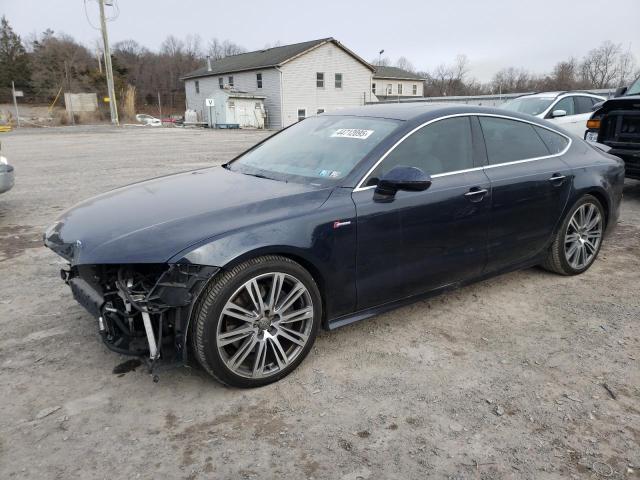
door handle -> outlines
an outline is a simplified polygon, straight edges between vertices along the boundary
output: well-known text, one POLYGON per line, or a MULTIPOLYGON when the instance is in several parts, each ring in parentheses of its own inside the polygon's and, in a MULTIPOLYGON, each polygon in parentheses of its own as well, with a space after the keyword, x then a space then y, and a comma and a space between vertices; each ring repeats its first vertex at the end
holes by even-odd
POLYGON ((484 196, 488 193, 488 189, 482 189, 478 187, 473 187, 466 193, 463 195, 466 197, 471 201, 474 202, 479 202, 483 200, 484 196))
POLYGON ((554 173, 552 177, 548 179, 550 182, 556 186, 559 186, 563 184, 565 179, 566 179, 566 176, 558 174, 559 173, 554 173))

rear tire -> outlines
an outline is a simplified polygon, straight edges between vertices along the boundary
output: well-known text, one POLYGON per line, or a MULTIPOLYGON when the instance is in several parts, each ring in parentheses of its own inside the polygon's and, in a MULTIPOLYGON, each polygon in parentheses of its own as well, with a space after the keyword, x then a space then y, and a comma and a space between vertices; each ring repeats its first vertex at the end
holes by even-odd
POLYGON ((605 212, 599 200, 591 195, 586 195, 575 203, 566 216, 556 234, 542 267, 562 275, 576 275, 584 272, 591 266, 597 257, 601 247, 605 223, 605 212))
POLYGON ((218 276, 213 278, 202 294, 194 311, 190 333, 192 349, 199 362, 207 372, 226 385, 243 388, 259 387, 277 381, 292 372, 303 360, 312 348, 322 316, 322 305, 319 290, 312 276, 301 266, 289 258, 269 255, 249 260, 218 276))

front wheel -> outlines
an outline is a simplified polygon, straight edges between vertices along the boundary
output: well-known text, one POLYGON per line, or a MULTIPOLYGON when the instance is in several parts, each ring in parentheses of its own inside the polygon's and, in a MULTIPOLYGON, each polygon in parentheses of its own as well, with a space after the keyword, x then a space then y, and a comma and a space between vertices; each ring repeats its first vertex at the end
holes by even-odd
POLYGON ((605 222, 604 210, 600 202, 591 195, 585 195, 571 209, 559 229, 548 253, 547 258, 542 266, 546 269, 564 275, 575 275, 584 272, 593 264, 600 250, 605 222))
POLYGON ((256 387, 272 383, 287 375, 300 364, 311 348, 316 336, 322 313, 320 294, 313 277, 299 264, 285 257, 275 256, 266 256, 248 260, 213 280, 203 293, 194 314, 191 336, 193 350, 204 369, 223 383, 237 387, 256 387))

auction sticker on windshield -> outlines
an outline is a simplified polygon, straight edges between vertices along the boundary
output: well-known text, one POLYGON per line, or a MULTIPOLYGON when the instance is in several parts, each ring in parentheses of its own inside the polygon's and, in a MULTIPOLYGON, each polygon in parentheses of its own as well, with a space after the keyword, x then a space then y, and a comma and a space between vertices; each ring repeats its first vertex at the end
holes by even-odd
POLYGON ((345 138, 366 139, 374 133, 374 130, 360 129, 349 129, 343 128, 335 131, 331 136, 332 137, 345 138))

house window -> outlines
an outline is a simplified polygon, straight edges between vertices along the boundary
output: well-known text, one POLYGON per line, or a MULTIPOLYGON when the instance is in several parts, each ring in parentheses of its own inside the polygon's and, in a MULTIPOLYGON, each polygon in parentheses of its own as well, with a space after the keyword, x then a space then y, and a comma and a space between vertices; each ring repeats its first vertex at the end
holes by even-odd
POLYGON ((335 73, 335 88, 342 88, 342 73, 335 73))
POLYGON ((199 82, 197 79, 195 82, 195 88, 196 94, 199 94, 200 93, 199 82))
POLYGON ((376 94, 376 83, 372 83, 372 93, 375 94, 376 94))
POLYGON ((317 88, 324 88, 324 73, 322 72, 317 72, 316 77, 317 88))
POLYGON ((224 81, 223 77, 219 77, 218 82, 219 80, 219 88, 222 89, 224 88, 224 81))
POLYGON ((413 95, 417 95, 417 85, 415 84, 413 84, 412 89, 412 93, 413 95))
POLYGON ((262 73, 258 73, 256 74, 257 88, 260 89, 263 87, 262 80, 262 73))
POLYGON ((398 95, 402 95, 403 90, 403 86, 400 82, 397 86, 397 89, 398 95))
POLYGON ((234 85, 234 80, 233 76, 229 76, 228 79, 228 85, 231 87, 235 86, 234 85))
POLYGON ((299 108, 297 111, 298 122, 306 118, 306 109, 304 108, 299 108))
POLYGON ((387 95, 391 95, 392 93, 392 84, 387 84, 387 95))
POLYGON ((321 114, 325 112, 325 109, 323 108, 317 108, 317 115, 321 114))

